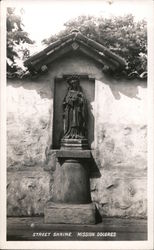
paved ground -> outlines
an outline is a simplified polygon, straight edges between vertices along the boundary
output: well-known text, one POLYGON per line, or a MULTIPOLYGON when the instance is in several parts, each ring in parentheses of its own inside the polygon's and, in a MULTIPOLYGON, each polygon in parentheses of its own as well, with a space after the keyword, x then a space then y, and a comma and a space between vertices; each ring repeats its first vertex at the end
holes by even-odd
POLYGON ((94 225, 83 225, 61 224, 44 224, 43 217, 25 217, 23 218, 9 217, 7 221, 8 222, 7 229, 7 241, 35 241, 44 240, 48 241, 65 240, 71 240, 69 241, 78 240, 83 240, 81 241, 89 240, 94 241, 98 240, 103 241, 137 240, 147 240, 147 221, 142 219, 142 220, 129 219, 109 218, 104 218, 102 222, 98 224, 94 225))

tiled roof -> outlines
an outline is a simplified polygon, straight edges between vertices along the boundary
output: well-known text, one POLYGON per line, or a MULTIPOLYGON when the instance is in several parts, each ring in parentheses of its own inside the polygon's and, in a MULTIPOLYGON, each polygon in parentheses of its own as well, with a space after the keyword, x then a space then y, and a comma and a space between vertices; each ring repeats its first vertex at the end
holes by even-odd
POLYGON ((95 61, 97 61, 103 65, 107 65, 108 67, 114 71, 117 70, 123 69, 126 67, 126 63, 124 59, 117 55, 112 52, 101 44, 85 36, 78 31, 73 29, 72 33, 62 38, 51 44, 43 50, 40 52, 32 56, 24 62, 24 65, 29 68, 30 71, 34 71, 32 70, 38 71, 43 67, 41 66, 47 65, 55 60, 60 57, 64 55, 70 51, 74 51, 78 50, 84 53, 88 56, 92 57, 95 61))

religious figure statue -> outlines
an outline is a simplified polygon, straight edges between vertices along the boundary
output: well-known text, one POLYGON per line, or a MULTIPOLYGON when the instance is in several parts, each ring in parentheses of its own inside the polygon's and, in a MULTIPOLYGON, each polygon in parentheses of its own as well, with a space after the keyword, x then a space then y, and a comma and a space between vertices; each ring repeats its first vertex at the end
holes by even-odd
POLYGON ((64 130, 64 134, 63 139, 85 139, 86 135, 87 128, 86 127, 87 113, 87 109, 86 100, 84 96, 80 85, 80 81, 78 76, 72 76, 67 79, 68 86, 68 90, 66 95, 63 101, 63 112, 64 130))

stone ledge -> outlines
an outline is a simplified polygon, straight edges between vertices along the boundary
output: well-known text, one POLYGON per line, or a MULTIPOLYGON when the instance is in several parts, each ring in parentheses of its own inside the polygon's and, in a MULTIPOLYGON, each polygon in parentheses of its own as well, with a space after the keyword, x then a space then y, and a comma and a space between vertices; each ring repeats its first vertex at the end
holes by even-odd
POLYGON ((44 210, 44 222, 48 224, 48 223, 59 224, 94 224, 96 223, 95 218, 95 206, 93 203, 85 204, 66 204, 58 203, 48 202, 46 207, 44 210))

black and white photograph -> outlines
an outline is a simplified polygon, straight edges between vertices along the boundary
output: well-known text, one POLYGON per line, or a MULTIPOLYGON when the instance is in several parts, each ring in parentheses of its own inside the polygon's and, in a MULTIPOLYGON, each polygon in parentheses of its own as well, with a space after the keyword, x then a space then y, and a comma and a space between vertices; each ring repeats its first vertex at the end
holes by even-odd
POLYGON ((152 18, 152 9, 154 9, 154 1, 138 0, 49 0, 35 1, 1 0, 1 7, 1 109, 2 113, 1 140, 1 162, 2 234, 1 249, 144 249, 153 250, 153 197, 153 120, 153 90, 154 76, 151 69, 154 49, 150 45, 154 28, 154 22, 152 18))

